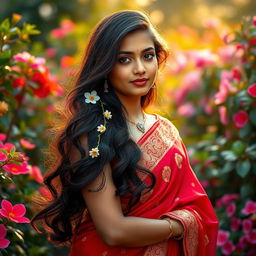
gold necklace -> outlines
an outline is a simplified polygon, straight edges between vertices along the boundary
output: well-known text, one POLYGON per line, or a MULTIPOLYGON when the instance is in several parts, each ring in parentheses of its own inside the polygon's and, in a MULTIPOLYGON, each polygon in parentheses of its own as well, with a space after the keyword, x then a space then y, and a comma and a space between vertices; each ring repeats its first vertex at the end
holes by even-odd
POLYGON ((145 133, 145 125, 146 117, 144 113, 145 112, 142 112, 143 116, 143 120, 142 124, 141 122, 138 122, 136 123, 128 119, 126 120, 129 122, 135 125, 138 130, 143 133, 145 133))

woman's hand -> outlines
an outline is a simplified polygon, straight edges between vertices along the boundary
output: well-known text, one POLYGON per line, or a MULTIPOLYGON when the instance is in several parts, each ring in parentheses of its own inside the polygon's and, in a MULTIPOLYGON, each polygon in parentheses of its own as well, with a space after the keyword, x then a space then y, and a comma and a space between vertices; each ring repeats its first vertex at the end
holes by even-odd
POLYGON ((172 238, 178 240, 182 239, 184 234, 184 228, 181 222, 177 220, 169 218, 164 218, 163 220, 169 221, 168 222, 170 226, 170 234, 168 238, 168 239, 172 238))

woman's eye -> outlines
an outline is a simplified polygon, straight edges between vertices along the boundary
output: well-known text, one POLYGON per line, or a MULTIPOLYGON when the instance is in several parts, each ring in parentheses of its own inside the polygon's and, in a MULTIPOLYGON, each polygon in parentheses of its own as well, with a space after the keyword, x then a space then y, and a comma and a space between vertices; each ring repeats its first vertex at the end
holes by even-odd
POLYGON ((130 60, 130 58, 126 57, 121 57, 118 59, 119 63, 128 63, 130 60))
POLYGON ((155 54, 153 53, 148 53, 144 55, 144 58, 147 60, 152 60, 154 58, 155 54))

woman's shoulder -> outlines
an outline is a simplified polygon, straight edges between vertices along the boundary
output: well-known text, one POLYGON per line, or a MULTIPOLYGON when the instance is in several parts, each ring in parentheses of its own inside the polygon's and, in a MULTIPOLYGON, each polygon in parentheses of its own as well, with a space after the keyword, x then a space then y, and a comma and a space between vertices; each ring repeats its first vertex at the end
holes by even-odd
POLYGON ((160 123, 162 127, 162 129, 167 130, 172 133, 172 135, 178 138, 179 136, 180 138, 179 132, 175 125, 172 121, 165 117, 161 115, 157 114, 155 114, 160 123))

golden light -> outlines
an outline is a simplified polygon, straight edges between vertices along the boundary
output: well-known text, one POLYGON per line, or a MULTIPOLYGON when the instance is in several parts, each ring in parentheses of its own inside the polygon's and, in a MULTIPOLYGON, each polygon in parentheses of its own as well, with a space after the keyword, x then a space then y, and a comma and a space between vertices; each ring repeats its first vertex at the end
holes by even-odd
POLYGON ((139 5, 141 7, 145 7, 151 4, 154 0, 136 0, 137 5, 139 5))
POLYGON ((240 6, 245 5, 246 5, 250 3, 250 0, 232 0, 233 3, 237 5, 242 5, 240 6))
POLYGON ((150 13, 150 18, 152 22, 152 23, 156 25, 161 23, 164 19, 164 15, 162 11, 160 10, 155 10, 150 13))

